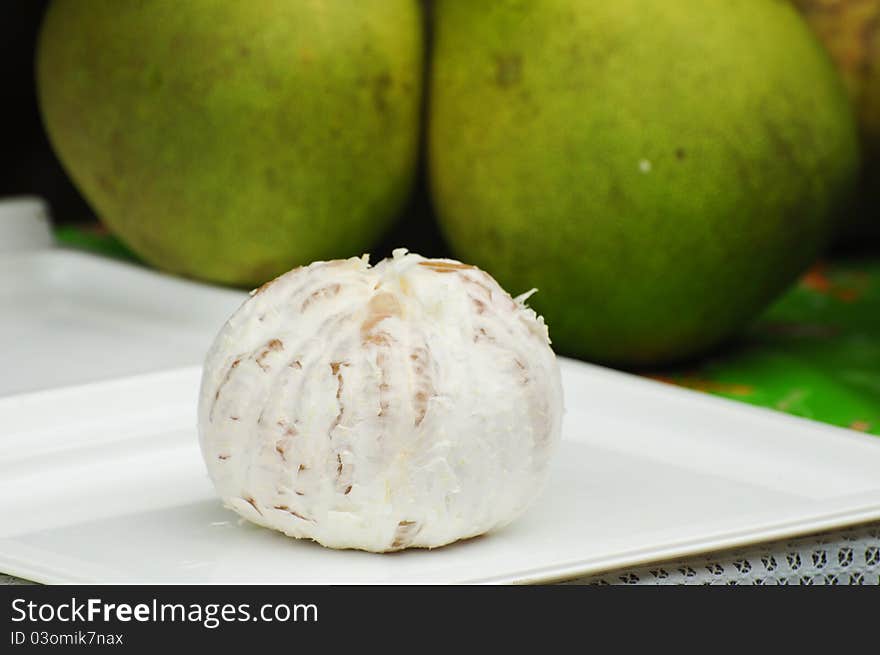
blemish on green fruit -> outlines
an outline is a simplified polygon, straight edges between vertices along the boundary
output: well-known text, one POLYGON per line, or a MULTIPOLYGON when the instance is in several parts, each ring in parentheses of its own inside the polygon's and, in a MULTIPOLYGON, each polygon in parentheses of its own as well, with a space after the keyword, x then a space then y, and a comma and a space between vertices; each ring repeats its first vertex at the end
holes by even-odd
POLYGON ((522 59, 520 55, 512 54, 507 55, 498 55, 495 60, 495 77, 497 84, 501 87, 507 87, 515 85, 521 79, 522 69, 522 59))

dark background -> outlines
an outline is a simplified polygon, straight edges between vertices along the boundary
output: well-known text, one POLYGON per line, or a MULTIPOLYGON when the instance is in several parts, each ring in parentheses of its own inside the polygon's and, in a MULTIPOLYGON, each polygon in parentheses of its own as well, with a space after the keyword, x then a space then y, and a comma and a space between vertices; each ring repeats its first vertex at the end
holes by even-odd
POLYGON ((94 214, 69 180, 53 152, 43 129, 38 109, 34 80, 34 51, 39 25, 49 0, 9 1, 0 2, 0 77, 5 87, 2 115, 0 121, 0 196, 39 195, 49 202, 56 223, 85 222, 94 219, 94 214))

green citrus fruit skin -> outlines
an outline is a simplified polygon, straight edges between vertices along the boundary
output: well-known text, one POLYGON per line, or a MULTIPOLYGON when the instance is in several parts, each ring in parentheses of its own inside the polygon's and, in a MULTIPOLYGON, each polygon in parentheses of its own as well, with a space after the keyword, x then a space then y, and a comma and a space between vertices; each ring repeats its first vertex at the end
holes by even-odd
POLYGON ((41 109, 50 138, 66 169, 104 222, 145 260, 169 272, 234 285, 256 285, 297 265, 316 260, 361 254, 379 238, 405 202, 413 180, 418 151, 423 52, 421 10, 417 0, 300 1, 254 0, 119 2, 112 0, 56 0, 49 8, 39 39, 36 68, 41 109))
POLYGON ((835 207, 850 191, 859 164, 856 130, 846 96, 829 60, 791 5, 761 0, 622 0, 598 3, 569 0, 439 1, 435 3, 428 159, 433 200, 443 228, 457 255, 488 270, 513 293, 539 288, 530 303, 548 319, 555 347, 562 353, 620 365, 654 365, 693 356, 731 336, 787 286, 812 261, 829 236, 835 207))

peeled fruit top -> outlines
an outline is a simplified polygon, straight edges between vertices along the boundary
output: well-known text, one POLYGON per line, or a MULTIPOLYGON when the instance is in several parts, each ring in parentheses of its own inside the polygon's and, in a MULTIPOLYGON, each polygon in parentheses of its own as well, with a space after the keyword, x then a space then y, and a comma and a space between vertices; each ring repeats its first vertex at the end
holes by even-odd
POLYGON ((209 474, 226 505, 250 521, 298 538, 311 538, 326 546, 383 552, 412 547, 435 547, 502 527, 523 512, 538 495, 561 430, 562 396, 560 373, 543 320, 524 304, 524 297, 513 299, 486 272, 453 260, 428 259, 401 250, 371 268, 366 257, 315 263, 287 273, 256 290, 221 330, 206 359, 199 405, 200 442, 209 474))

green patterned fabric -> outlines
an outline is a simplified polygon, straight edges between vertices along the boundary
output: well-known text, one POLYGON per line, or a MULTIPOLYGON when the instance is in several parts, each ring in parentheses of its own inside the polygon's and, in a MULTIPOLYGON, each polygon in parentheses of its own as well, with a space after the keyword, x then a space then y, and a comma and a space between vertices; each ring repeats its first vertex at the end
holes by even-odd
POLYGON ((758 319, 739 342, 689 368, 666 372, 655 377, 696 389, 844 427, 880 435, 880 258, 836 260, 818 264, 758 319))
MULTIPOLYGON (((756 321, 740 340, 688 367, 643 374, 660 380, 847 428, 880 435, 880 256, 870 259, 841 259, 818 264, 756 321)), ((116 239, 97 228, 63 227, 56 231, 57 240, 62 244, 132 261, 138 259, 116 239)))
POLYGON ((109 233, 99 224, 84 226, 78 226, 64 225, 55 227, 54 232, 56 241, 62 245, 136 263, 140 263, 139 259, 120 241, 109 233))

